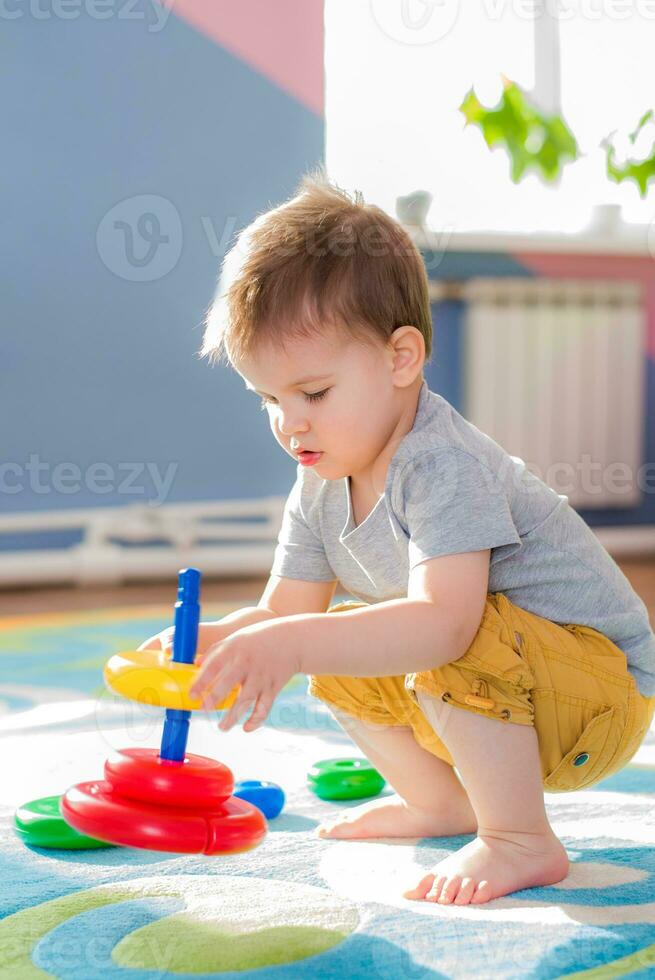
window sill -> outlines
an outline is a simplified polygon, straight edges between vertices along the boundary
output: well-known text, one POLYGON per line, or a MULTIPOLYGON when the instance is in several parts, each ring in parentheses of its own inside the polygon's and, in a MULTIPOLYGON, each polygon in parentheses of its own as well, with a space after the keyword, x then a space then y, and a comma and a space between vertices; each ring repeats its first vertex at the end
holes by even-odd
POLYGON ((655 224, 625 225, 618 231, 610 234, 586 231, 575 233, 557 233, 537 232, 532 234, 493 232, 453 232, 448 229, 432 230, 415 225, 402 224, 419 249, 440 252, 494 252, 605 255, 648 256, 655 258, 655 224))

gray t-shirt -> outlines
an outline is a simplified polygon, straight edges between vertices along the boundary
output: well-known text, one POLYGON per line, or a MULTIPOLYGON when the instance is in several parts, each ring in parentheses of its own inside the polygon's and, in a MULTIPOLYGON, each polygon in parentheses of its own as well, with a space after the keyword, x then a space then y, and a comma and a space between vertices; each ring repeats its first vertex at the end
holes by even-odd
POLYGON ((279 576, 310 581, 339 580, 345 590, 363 601, 373 603, 407 596, 409 571, 422 561, 443 555, 491 549, 488 592, 502 592, 516 605, 554 622, 589 625, 611 639, 623 652, 641 693, 655 695, 655 639, 644 603, 588 525, 567 500, 530 472, 521 458, 509 455, 501 446, 458 413, 443 397, 431 391, 424 379, 412 429, 402 438, 388 467, 384 494, 360 525, 354 526, 349 479, 324 480, 311 468, 298 464, 296 481, 287 499, 271 572, 279 576))

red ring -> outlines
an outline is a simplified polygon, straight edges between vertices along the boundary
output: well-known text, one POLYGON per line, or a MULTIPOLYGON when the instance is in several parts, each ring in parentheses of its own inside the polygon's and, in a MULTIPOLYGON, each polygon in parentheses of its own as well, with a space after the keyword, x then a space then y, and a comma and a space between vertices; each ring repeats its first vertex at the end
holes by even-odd
POLYGON ((199 755, 187 754, 182 762, 173 762, 161 759, 156 749, 128 748, 116 753, 106 761, 104 769, 105 779, 117 796, 150 804, 160 801, 168 806, 201 808, 214 807, 231 796, 234 789, 234 778, 230 769, 218 761, 199 755))
POLYGON ((61 812, 68 823, 76 829, 95 827, 94 838, 121 845, 179 853, 226 854, 249 850, 257 846, 266 834, 268 824, 260 810, 246 801, 231 796, 234 786, 233 774, 228 767, 207 757, 190 754, 181 762, 162 761, 156 749, 129 748, 114 754, 105 764, 106 781, 82 783, 69 789, 61 801, 61 812))

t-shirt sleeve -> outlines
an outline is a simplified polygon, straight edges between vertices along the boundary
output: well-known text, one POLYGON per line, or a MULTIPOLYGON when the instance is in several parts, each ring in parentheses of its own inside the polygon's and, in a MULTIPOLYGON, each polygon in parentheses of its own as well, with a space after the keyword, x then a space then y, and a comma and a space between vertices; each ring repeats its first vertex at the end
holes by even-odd
POLYGON ((309 581, 331 581, 337 579, 327 558, 320 536, 310 527, 305 510, 308 500, 302 472, 299 473, 286 501, 270 574, 283 577, 309 581))
POLYGON ((507 545, 521 546, 520 536, 513 520, 506 491, 501 482, 487 465, 466 451, 450 447, 422 452, 402 470, 401 491, 405 521, 409 537, 408 555, 410 570, 419 563, 440 556, 496 548, 507 545))

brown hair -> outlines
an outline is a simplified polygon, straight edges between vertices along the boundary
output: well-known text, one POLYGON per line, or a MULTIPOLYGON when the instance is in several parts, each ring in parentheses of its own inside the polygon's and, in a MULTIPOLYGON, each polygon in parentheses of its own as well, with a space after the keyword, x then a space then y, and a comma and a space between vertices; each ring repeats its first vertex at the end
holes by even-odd
POLYGON ((426 270, 420 253, 402 226, 379 207, 365 203, 359 190, 352 196, 329 181, 321 167, 302 177, 295 196, 283 204, 260 215, 242 231, 224 259, 217 293, 207 312, 201 355, 216 363, 224 354, 233 362, 251 353, 260 341, 272 341, 284 348, 286 338, 299 338, 324 333, 330 327, 344 328, 352 339, 367 345, 387 340, 398 326, 413 325, 424 337, 427 362, 432 353, 432 324, 426 270))

